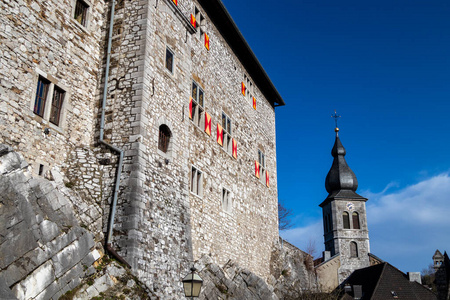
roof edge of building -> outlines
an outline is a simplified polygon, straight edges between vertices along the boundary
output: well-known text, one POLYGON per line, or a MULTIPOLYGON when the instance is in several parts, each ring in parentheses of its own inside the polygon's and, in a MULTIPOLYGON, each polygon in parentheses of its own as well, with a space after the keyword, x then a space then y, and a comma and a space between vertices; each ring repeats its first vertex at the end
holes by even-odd
POLYGON ((234 52, 249 74, 269 102, 273 107, 286 105, 284 101, 264 69, 250 47, 235 23, 223 4, 221 0, 198 0, 198 1, 234 52))

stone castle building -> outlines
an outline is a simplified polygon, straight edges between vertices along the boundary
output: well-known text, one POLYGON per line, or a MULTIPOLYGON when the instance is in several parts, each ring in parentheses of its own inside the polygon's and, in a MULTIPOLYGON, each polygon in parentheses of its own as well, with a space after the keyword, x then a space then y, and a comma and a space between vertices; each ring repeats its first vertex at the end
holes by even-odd
MULTIPOLYGON (((156 0, 134 1, 73 0, 25 1, 3 1, 0 5, 0 141, 24 156, 30 164, 29 169, 34 176, 47 176, 52 169, 64 174, 66 185, 81 195, 76 214, 83 227, 93 233, 97 247, 105 242, 109 251, 129 264, 136 275, 158 295, 177 299, 182 287, 176 284, 198 258, 208 254, 216 264, 223 264, 231 259, 263 278, 269 277, 272 245, 278 241, 275 106, 285 105, 283 100, 234 23, 220 0, 156 0)), ((365 227, 364 212, 360 210, 362 231, 365 227)), ((357 210, 363 198, 352 199, 357 210)), ((8 285, 12 288, 20 283, 20 278, 8 285)), ((341 246, 337 240, 333 245, 338 253, 341 246)), ((339 201, 333 197, 327 207, 339 201)), ((368 251, 362 243, 358 251, 368 251)))
POLYGON ((324 237, 325 249, 324 256, 316 268, 320 284, 324 290, 331 291, 349 277, 353 271, 379 263, 379 259, 370 254, 370 248, 365 203, 367 199, 357 194, 358 182, 354 173, 347 164, 345 159, 346 151, 341 142, 338 134, 339 128, 335 129, 336 135, 335 142, 331 152, 334 159, 331 167, 326 177, 325 184, 326 189, 329 194, 325 200, 319 205, 322 207, 323 215, 324 237))

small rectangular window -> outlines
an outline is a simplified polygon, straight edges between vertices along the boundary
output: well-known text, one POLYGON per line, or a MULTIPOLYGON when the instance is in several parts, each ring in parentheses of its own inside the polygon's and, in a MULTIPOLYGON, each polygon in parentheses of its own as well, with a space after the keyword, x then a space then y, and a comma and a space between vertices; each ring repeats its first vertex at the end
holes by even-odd
POLYGON ((253 101, 253 84, 249 77, 245 74, 244 75, 245 93, 246 97, 250 100, 253 101))
POLYGON ((203 177, 202 172, 193 166, 192 165, 191 172, 191 184, 190 191, 195 194, 201 197, 203 194, 203 177))
POLYGON ((61 110, 63 103, 65 92, 61 89, 55 86, 52 100, 52 104, 50 113, 50 117, 49 121, 54 124, 58 126, 60 121, 61 110))
POLYGON ((44 165, 42 164, 40 164, 39 167, 38 175, 41 176, 43 176, 44 170, 44 165))
POLYGON ((74 15, 74 19, 82 25, 85 26, 87 25, 87 16, 89 7, 84 1, 78 0, 76 2, 74 15))
POLYGON ((37 83, 36 93, 32 99, 30 99, 30 109, 32 109, 35 114, 41 117, 44 124, 50 123, 62 128, 65 122, 64 117, 64 110, 69 100, 70 92, 66 92, 68 87, 63 88, 58 84, 56 79, 46 78, 47 76, 39 72, 37 83))
POLYGON ((192 93, 191 93, 193 101, 192 102, 192 120, 196 126, 201 127, 204 122, 204 93, 203 91, 195 81, 193 81, 192 84, 192 93))
POLYGON ((231 213, 233 204, 232 206, 231 192, 224 188, 222 190, 222 206, 223 210, 227 212, 227 213, 231 213))
POLYGON ((50 84, 50 82, 41 76, 39 76, 36 94, 34 108, 34 113, 42 117, 44 116, 44 113, 47 96, 48 91, 50 84))
POLYGON ((166 50, 165 65, 166 69, 171 73, 173 73, 173 65, 174 55, 172 51, 167 47, 166 46, 166 50))
POLYGON ((262 151, 258 149, 258 154, 259 172, 261 181, 265 181, 266 179, 264 175, 265 175, 265 155, 262 151))
POLYGON ((222 111, 222 115, 223 139, 223 147, 227 153, 232 154, 232 122, 230 118, 223 112, 222 111))

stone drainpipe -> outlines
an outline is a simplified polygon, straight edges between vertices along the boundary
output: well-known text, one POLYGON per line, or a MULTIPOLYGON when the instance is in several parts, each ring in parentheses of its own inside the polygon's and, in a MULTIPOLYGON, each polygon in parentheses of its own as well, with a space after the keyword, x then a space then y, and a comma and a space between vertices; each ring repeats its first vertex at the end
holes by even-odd
POLYGON ((104 88, 103 93, 101 117, 100 130, 100 135, 99 142, 118 154, 119 158, 117 168, 116 179, 113 193, 113 197, 109 219, 105 244, 105 248, 108 253, 117 259, 117 260, 131 268, 131 266, 113 249, 111 245, 117 202, 120 184, 120 180, 123 164, 123 160, 124 152, 123 150, 104 141, 105 110, 106 106, 110 63, 111 52, 112 36, 114 17, 116 0, 113 0, 111 8, 110 25, 109 29, 107 53, 107 58, 105 74, 104 79, 104 88))

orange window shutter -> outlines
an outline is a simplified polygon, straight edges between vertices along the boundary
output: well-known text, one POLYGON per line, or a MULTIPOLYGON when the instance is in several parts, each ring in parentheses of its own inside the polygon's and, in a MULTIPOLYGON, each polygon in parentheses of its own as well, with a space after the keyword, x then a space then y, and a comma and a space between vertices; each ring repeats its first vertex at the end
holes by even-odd
POLYGON ((258 178, 260 178, 260 171, 259 164, 255 159, 255 176, 258 178))
POLYGON ((192 14, 191 14, 190 18, 190 22, 193 27, 196 28, 196 24, 197 25, 195 16, 192 14))
POLYGON ((210 46, 209 37, 205 32, 204 36, 205 34, 205 46, 208 51, 210 50, 210 46))
POLYGON ((190 97, 189 104, 189 118, 192 119, 193 115, 193 101, 192 97, 190 97))
POLYGON ((237 158, 237 143, 235 139, 232 139, 232 155, 236 160, 237 158))
POLYGON ((269 173, 266 169, 266 186, 269 187, 269 173))
POLYGON ((221 125, 219 124, 217 124, 217 139, 218 145, 219 143, 222 147, 223 145, 223 130, 221 125))
POLYGON ((254 96, 253 99, 253 107, 256 111, 256 100, 254 96))
POLYGON ((206 111, 205 113, 205 132, 209 135, 211 135, 211 117, 206 111))
POLYGON ((245 86, 244 82, 241 82, 241 91, 244 96, 245 96, 245 86))
POLYGON ((178 0, 172 0, 175 5, 178 5, 178 0))

